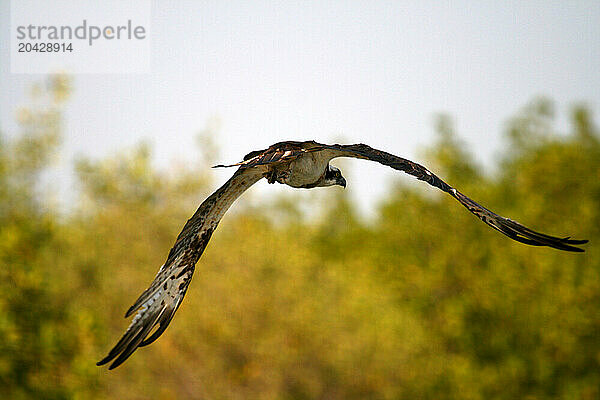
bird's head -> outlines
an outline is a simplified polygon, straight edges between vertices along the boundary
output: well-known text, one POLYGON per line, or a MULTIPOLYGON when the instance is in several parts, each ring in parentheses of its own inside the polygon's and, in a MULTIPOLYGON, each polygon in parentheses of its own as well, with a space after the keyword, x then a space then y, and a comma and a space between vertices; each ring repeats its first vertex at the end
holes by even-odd
POLYGON ((338 168, 334 166, 328 165, 326 169, 325 173, 319 186, 325 187, 326 186, 330 186, 337 185, 341 186, 345 188, 346 186, 346 179, 342 176, 341 172, 338 168))

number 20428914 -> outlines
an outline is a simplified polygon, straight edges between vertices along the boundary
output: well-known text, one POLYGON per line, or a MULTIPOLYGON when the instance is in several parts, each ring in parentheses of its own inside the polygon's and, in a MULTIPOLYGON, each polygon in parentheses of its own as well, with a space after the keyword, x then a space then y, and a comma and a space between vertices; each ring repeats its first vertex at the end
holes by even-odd
POLYGON ((37 52, 41 53, 64 52, 73 52, 72 43, 44 43, 46 42, 38 43, 24 43, 22 42, 18 44, 18 52, 37 52))

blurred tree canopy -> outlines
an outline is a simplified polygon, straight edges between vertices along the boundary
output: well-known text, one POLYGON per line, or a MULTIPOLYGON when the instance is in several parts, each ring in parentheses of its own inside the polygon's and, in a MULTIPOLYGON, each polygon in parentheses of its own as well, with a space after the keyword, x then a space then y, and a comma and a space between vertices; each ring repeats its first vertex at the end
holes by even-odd
MULTIPOLYGON (((63 104, 71 91, 69 78, 56 75, 34 90, 32 104, 17 113, 21 133, 0 139, 0 397, 5 399, 176 398, 243 399, 364 399, 596 399, 600 397, 600 255, 595 244, 600 242, 600 135, 586 106, 573 107, 570 133, 556 134, 552 101, 539 98, 507 122, 506 141, 495 176, 483 175, 445 115, 437 120, 438 141, 425 151, 427 164, 447 181, 490 208, 550 234, 569 233, 592 240, 585 253, 576 255, 518 244, 489 229, 451 199, 414 181, 409 185, 396 183, 377 211, 376 222, 362 223, 354 206, 341 191, 332 195, 336 200, 317 222, 300 218, 302 211, 283 199, 266 207, 239 208, 226 216, 199 264, 188 296, 169 329, 156 343, 137 352, 125 365, 112 372, 94 366, 127 326, 122 314, 155 275, 184 222, 217 183, 211 182, 206 158, 199 157, 197 164, 166 172, 153 168, 148 144, 102 160, 79 159, 75 166, 80 189, 70 213, 59 216, 39 189, 40 178, 60 146, 63 104), (274 224, 272 214, 287 215, 284 224, 274 224)), ((214 146, 214 121, 204 131, 203 146, 214 146)))

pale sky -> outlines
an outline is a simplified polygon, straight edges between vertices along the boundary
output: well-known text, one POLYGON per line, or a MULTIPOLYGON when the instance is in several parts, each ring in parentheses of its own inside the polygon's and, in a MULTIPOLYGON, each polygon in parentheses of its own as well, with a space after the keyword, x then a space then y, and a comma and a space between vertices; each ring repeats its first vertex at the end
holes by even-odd
MULTIPOLYGON (((572 104, 586 102, 598 116, 600 109, 600 1, 395 1, 375 2, 353 1, 277 2, 243 1, 154 1, 150 31, 152 58, 151 74, 131 75, 74 75, 75 92, 66 109, 66 130, 55 184, 67 191, 73 190, 69 177, 75 155, 106 156, 145 140, 152 144, 157 165, 163 167, 194 158, 199 153, 195 138, 210 117, 218 117, 223 124, 216 142, 222 146, 220 162, 235 162, 251 150, 263 148, 277 141, 314 139, 326 143, 341 137, 347 142, 361 142, 420 162, 419 150, 433 138, 432 119, 438 111, 453 115, 458 132, 481 162, 488 165, 501 147, 505 120, 535 96, 543 95, 555 100, 564 125, 564 116, 572 104)), ((25 102, 24 89, 42 76, 10 74, 9 55, 9 1, 0 0, 0 128, 5 135, 15 133, 14 110, 25 102)), ((383 192, 394 173, 382 166, 354 160, 348 190, 367 211, 383 192)), ((215 171, 215 186, 226 180, 231 171, 215 171)), ((256 192, 266 193, 266 184, 256 192)))

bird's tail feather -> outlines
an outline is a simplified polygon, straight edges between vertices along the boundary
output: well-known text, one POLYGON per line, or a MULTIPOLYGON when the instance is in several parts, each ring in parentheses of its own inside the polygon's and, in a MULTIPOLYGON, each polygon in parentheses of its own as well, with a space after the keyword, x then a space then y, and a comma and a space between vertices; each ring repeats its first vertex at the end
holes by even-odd
POLYGON ((242 163, 237 163, 233 164, 227 165, 221 164, 210 167, 213 168, 226 168, 238 166, 242 165, 242 163))

